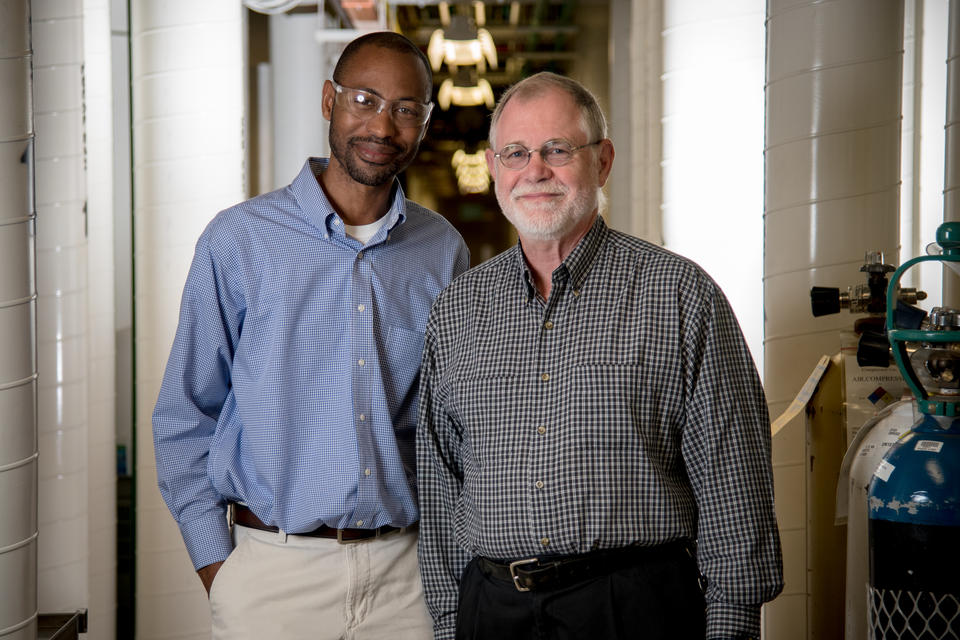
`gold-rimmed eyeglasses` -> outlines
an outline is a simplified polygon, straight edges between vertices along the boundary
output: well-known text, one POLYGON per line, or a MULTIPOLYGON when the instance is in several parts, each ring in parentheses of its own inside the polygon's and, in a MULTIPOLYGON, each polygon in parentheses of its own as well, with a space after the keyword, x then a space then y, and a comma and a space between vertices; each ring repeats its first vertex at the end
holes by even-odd
POLYGON ((577 146, 564 139, 547 140, 539 149, 530 150, 519 144, 509 144, 502 148, 495 156, 505 168, 516 170, 523 169, 529 162, 532 153, 539 153, 543 161, 549 165, 556 167, 563 166, 571 162, 576 152, 584 148, 599 144, 603 139, 577 146))
POLYGON ((424 104, 413 100, 387 100, 371 92, 365 90, 346 87, 331 81, 335 89, 337 102, 346 109, 355 117, 364 121, 387 110, 394 123, 401 127, 418 127, 427 122, 431 113, 433 106, 432 102, 424 104))

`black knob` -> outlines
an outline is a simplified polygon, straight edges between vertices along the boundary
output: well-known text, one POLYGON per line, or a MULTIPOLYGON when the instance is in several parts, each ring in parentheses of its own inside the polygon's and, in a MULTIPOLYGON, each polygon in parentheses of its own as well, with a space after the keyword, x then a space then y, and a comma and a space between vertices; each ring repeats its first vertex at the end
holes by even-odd
POLYGON ((857 355, 857 363, 861 366, 888 367, 890 363, 890 346, 886 332, 871 330, 867 330, 862 333, 858 342, 857 355))
POLYGON ((811 305, 813 316, 817 317, 831 314, 838 313, 841 309, 839 288, 821 287, 814 286, 811 290, 811 305))

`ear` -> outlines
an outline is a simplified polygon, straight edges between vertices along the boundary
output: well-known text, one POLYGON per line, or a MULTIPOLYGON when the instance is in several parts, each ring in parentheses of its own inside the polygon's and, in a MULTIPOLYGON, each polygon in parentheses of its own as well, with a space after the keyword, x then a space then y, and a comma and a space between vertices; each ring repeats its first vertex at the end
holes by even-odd
POLYGON ((615 153, 614 146, 611 140, 605 139, 599 143, 600 148, 599 153, 599 186, 603 187, 609 176, 612 168, 615 153))
POLYGON ((336 94, 335 88, 330 80, 325 80, 322 90, 322 98, 321 100, 322 114, 325 119, 330 121, 334 102, 336 94))
POLYGON ((487 165, 488 170, 491 176, 495 179, 496 164, 496 160, 495 153, 492 149, 488 148, 485 151, 485 158, 487 165))

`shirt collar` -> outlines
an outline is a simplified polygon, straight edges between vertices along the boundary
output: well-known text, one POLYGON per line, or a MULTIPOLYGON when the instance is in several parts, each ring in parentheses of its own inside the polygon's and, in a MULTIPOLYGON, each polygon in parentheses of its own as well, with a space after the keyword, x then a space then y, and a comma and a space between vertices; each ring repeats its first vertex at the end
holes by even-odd
MULTIPOLYGON (((608 228, 602 217, 598 215, 591 227, 573 250, 553 272, 556 273, 561 270, 565 271, 569 278, 570 285, 574 291, 579 291, 606 238, 608 234, 608 228)), ((535 297, 536 291, 530 271, 522 250, 522 244, 518 241, 515 250, 518 269, 526 290, 526 300, 531 300, 535 297)))
MULTIPOLYGON (((344 236, 343 220, 333 207, 320 185, 318 179, 319 175, 328 168, 329 158, 309 157, 290 187, 304 214, 316 228, 332 236, 344 236)), ((398 180, 394 178, 392 188, 392 202, 386 215, 388 220, 374 238, 391 231, 406 220, 406 198, 398 180)))

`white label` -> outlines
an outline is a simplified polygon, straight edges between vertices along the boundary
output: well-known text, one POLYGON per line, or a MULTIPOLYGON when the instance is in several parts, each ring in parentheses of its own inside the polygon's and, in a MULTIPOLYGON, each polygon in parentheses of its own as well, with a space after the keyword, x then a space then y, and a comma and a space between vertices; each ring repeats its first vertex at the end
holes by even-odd
POLYGON ((878 465, 877 469, 875 470, 874 475, 878 478, 886 482, 888 480, 895 468, 896 467, 883 459, 878 465))
POLYGON ((943 442, 939 441, 923 440, 918 440, 915 446, 915 451, 938 453, 942 450, 943 442))

